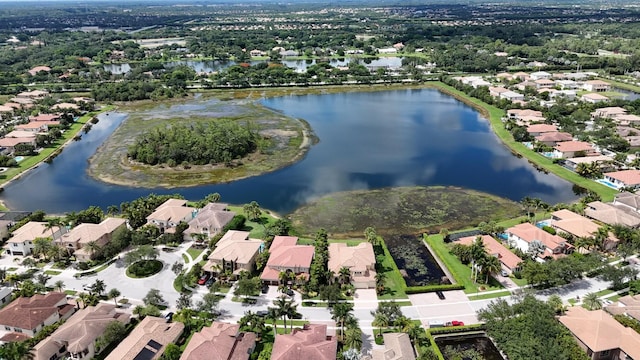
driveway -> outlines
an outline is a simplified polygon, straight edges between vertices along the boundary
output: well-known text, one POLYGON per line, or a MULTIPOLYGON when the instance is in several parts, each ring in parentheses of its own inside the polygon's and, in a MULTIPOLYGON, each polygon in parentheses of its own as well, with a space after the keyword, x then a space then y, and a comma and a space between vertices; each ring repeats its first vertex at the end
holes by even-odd
POLYGON ((411 308, 415 313, 415 318, 419 318, 424 326, 428 327, 430 321, 435 321, 446 322, 454 320, 462 321, 469 324, 478 323, 476 312, 477 306, 473 306, 463 291, 446 291, 444 300, 440 300, 435 293, 429 293, 409 295, 409 299, 413 305, 411 308))

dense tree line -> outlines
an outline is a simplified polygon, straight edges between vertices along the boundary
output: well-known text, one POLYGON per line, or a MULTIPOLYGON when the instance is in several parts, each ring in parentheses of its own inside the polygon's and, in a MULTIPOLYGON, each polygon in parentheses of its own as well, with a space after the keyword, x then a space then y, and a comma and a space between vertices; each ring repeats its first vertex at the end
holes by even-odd
POLYGON ((137 138, 135 144, 129 147, 128 156, 132 159, 149 165, 164 164, 171 166, 182 164, 190 164, 197 165, 227 163, 253 152, 258 148, 259 134, 250 124, 242 125, 233 121, 223 120, 225 121, 213 121, 188 125, 175 125, 169 128, 157 128, 137 138))
POLYGON ((546 360, 588 360, 586 353, 580 348, 571 334, 562 324, 555 319, 556 310, 551 304, 538 300, 532 295, 527 295, 521 300, 512 305, 503 299, 492 302, 486 309, 480 310, 478 318, 486 323, 488 335, 496 342, 501 351, 505 353, 510 360, 527 360, 531 359, 546 360))

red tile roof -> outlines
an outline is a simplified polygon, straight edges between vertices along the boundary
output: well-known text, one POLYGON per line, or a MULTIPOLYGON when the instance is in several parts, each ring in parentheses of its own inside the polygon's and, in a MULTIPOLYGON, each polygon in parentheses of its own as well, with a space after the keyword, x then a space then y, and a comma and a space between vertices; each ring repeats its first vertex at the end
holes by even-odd
POLYGON ((66 294, 58 292, 52 292, 45 295, 37 294, 29 298, 21 297, 13 301, 4 308, 0 310, 0 325, 8 326, 28 330, 33 330, 39 325, 43 324, 44 321, 59 311, 63 306, 57 305, 63 301, 66 306, 66 294))
POLYGON ((625 170, 621 171, 605 173, 604 175, 622 182, 627 186, 640 185, 640 170, 625 170))
POLYGON ((326 334, 327 325, 313 324, 306 324, 303 329, 294 329, 291 334, 276 335, 271 356, 271 360, 335 360, 337 356, 337 340, 334 338, 328 338, 326 334))
MULTIPOLYGON (((481 238, 486 248, 486 252, 499 258, 502 263, 510 269, 516 269, 523 260, 516 255, 492 237, 488 235, 483 235, 481 238)), ((460 238, 457 242, 464 245, 471 245, 475 240, 478 236, 470 236, 466 237, 460 238)))

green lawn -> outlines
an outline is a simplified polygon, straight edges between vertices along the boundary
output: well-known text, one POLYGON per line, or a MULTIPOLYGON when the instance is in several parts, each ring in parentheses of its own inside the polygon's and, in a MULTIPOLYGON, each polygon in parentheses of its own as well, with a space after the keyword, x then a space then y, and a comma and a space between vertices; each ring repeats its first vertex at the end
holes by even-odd
POLYGON ((186 254, 182 254, 182 257, 186 265, 187 264, 191 261, 190 260, 186 254))
POLYGON ((187 253, 194 259, 195 259, 205 250, 201 249, 198 249, 191 247, 188 250, 187 248, 187 253))
POLYGON ((377 297, 382 300, 395 299, 406 299, 407 297, 405 293, 406 283, 398 269, 384 241, 380 241, 380 246, 383 250, 384 258, 379 267, 384 270, 381 272, 385 274, 385 292, 377 297))
POLYGON ((510 279, 519 286, 522 287, 528 285, 528 281, 527 280, 523 278, 519 279, 515 277, 511 276, 510 279))
MULTIPOLYGON (((246 220, 244 231, 250 231, 249 237, 253 238, 263 239, 266 237, 265 228, 268 225, 276 221, 278 219, 272 215, 270 210, 261 209, 263 213, 259 222, 252 221, 246 220)), ((229 205, 229 210, 234 212, 237 214, 241 214, 246 216, 243 209, 243 206, 233 205, 229 205)))
POLYGON ((70 295, 72 296, 76 295, 77 291, 71 290, 64 290, 64 292, 66 295, 70 295))
POLYGON ((636 85, 613 80, 609 79, 600 79, 609 83, 613 86, 622 89, 640 93, 640 87, 636 85))
POLYGON ((44 271, 44 274, 49 275, 55 275, 53 276, 61 274, 61 271, 51 270, 48 270, 44 271))
POLYGON ((627 292, 623 292, 623 293, 611 296, 612 297, 607 297, 607 299, 616 302, 614 301, 618 301, 618 299, 624 296, 626 296, 630 294, 627 292))
POLYGON ((435 235, 427 236, 426 240, 438 257, 445 265, 452 274, 456 282, 464 286, 465 288, 464 292, 468 294, 476 293, 479 286, 484 286, 486 291, 501 289, 503 287, 494 281, 490 284, 477 284, 471 280, 471 270, 470 266, 461 263, 458 258, 451 254, 447 246, 443 240, 442 235, 437 234, 435 235))
POLYGON ((477 294, 479 295, 471 294, 467 294, 470 300, 480 300, 491 299, 501 297, 510 296, 511 292, 507 290, 503 291, 492 293, 485 294, 481 293, 477 294))
POLYGON ((527 148, 521 143, 515 141, 509 131, 504 128, 501 118, 505 116, 505 112, 497 107, 487 104, 477 99, 473 98, 458 90, 441 82, 433 82, 432 86, 452 95, 479 109, 484 112, 484 115, 488 115, 491 126, 494 132, 502 141, 507 147, 520 154, 544 170, 551 172, 562 178, 582 187, 598 193, 601 197, 603 201, 612 201, 617 191, 606 186, 589 179, 584 178, 574 172, 552 162, 552 160, 527 148))

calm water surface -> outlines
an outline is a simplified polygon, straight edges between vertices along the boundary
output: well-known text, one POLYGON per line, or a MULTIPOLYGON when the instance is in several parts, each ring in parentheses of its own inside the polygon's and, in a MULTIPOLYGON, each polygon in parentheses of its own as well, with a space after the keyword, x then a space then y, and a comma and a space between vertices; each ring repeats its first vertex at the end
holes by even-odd
POLYGON ((10 208, 17 210, 43 210, 56 213, 81 210, 91 205, 106 206, 127 201, 151 193, 179 193, 190 199, 199 199, 212 192, 219 192, 224 202, 241 203, 255 200, 265 207, 285 214, 319 196, 338 191, 414 185, 451 185, 475 189, 518 200, 525 196, 538 197, 551 203, 575 200, 571 184, 555 176, 538 172, 524 160, 512 155, 490 130, 488 123, 474 110, 458 101, 435 90, 423 89, 362 93, 292 96, 262 100, 264 105, 309 122, 320 139, 303 160, 293 165, 275 172, 226 184, 208 185, 190 188, 162 189, 136 188, 105 184, 86 175, 87 160, 127 115, 115 113, 105 116, 81 140, 70 145, 50 164, 44 164, 21 179, 7 186, 1 197, 10 208))

